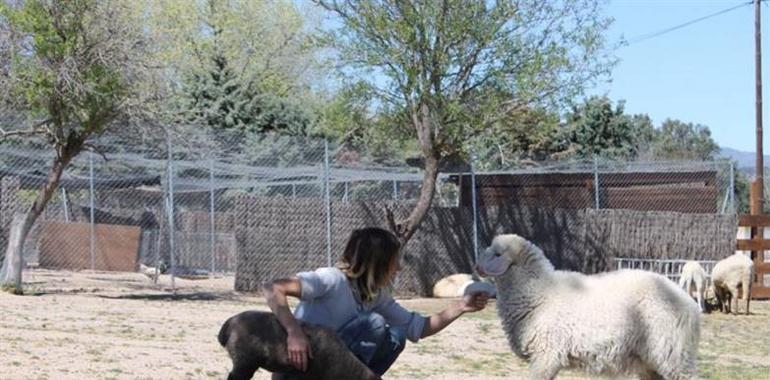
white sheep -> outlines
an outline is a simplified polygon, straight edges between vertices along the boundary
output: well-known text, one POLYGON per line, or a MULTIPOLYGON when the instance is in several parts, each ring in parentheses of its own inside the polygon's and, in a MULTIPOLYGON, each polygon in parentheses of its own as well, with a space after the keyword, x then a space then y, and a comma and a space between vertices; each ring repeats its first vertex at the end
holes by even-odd
POLYGON ((754 264, 750 258, 740 252, 736 253, 716 263, 712 271, 712 283, 713 291, 722 312, 738 314, 738 288, 741 287, 746 304, 746 314, 749 315, 749 305, 751 290, 751 282, 754 272, 754 264))
POLYGON ((457 273, 445 277, 436 282, 433 288, 433 297, 440 298, 449 298, 462 296, 461 288, 474 281, 471 274, 463 273, 457 273))
POLYGON ((685 293, 665 277, 651 272, 636 270, 624 270, 588 276, 580 273, 556 270, 538 247, 521 237, 512 234, 495 237, 480 259, 477 268, 480 274, 496 276, 498 313, 512 349, 516 355, 530 362, 531 378, 553 380, 562 368, 576 368, 595 375, 609 375, 638 374, 645 379, 665 378, 671 380, 690 379, 696 377, 696 354, 700 333, 700 311, 685 293))
POLYGON ((496 292, 494 284, 484 281, 475 281, 471 274, 459 273, 447 276, 437 281, 433 288, 433 297, 440 298, 445 298, 462 297, 469 294, 477 292, 486 292, 490 298, 494 298, 496 292))
POLYGON ((704 298, 707 286, 707 275, 705 269, 696 261, 687 261, 682 267, 679 282, 679 286, 691 297, 694 291, 701 312, 705 312, 705 302, 704 298))

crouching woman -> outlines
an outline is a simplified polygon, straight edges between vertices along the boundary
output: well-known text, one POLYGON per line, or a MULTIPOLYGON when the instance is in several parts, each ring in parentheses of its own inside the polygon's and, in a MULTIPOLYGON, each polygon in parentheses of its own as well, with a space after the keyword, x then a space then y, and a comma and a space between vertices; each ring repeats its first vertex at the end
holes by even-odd
MULTIPOLYGON (((380 228, 366 228, 353 231, 342 254, 335 267, 325 267, 309 272, 300 272, 294 277, 277 279, 265 285, 265 295, 269 306, 287 332, 287 344, 289 361, 301 371, 305 371, 313 355, 308 338, 302 331, 297 320, 330 328, 358 358, 374 372, 383 375, 395 361, 404 348, 407 339, 414 342, 437 333, 465 313, 482 310, 487 305, 488 297, 485 293, 473 293, 450 305, 442 311, 429 317, 407 310, 394 300, 388 289, 399 270, 401 245, 395 234, 380 228), (287 296, 298 297, 300 301, 292 315, 288 305, 287 296)), ((272 379, 291 379, 286 375, 274 374, 272 379)))

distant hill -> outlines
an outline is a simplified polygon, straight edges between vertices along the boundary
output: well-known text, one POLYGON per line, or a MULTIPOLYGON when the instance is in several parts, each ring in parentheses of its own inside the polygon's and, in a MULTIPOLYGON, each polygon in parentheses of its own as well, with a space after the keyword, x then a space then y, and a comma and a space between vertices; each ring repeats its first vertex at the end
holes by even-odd
MULTIPOLYGON (((723 147, 718 155, 718 156, 722 157, 729 158, 737 162, 738 169, 753 169, 755 162, 755 152, 747 152, 725 147, 723 147)), ((770 165, 770 156, 766 155, 764 157, 764 166, 766 167, 770 165)))

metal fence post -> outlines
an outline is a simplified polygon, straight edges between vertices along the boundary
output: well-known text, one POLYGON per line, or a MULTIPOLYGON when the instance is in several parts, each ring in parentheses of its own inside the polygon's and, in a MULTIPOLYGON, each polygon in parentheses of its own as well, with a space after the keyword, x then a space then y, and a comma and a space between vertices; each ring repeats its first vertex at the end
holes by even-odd
POLYGON ((94 197, 95 199, 94 180, 93 156, 93 152, 89 152, 89 181, 90 203, 90 250, 91 266, 91 270, 95 270, 95 204, 94 197))
POLYGON ((324 197, 326 220, 326 240, 327 266, 331 267, 331 210, 330 187, 330 178, 329 156, 328 139, 324 139, 324 184, 325 190, 324 197))
POLYGON ((729 194, 730 206, 733 214, 737 214, 737 210, 735 204, 735 179, 734 164, 731 160, 729 163, 729 190, 728 188, 729 194))
POLYGON ((215 205, 214 182, 214 160, 210 158, 209 163, 209 168, 210 174, 209 178, 210 200, 210 243, 211 265, 211 273, 215 272, 216 268, 215 259, 215 241, 216 237, 215 232, 215 205))
POLYGON ((471 180, 472 211, 473 215, 473 236, 474 258, 474 264, 478 262, 478 225, 477 210, 476 187, 476 182, 474 166, 474 162, 475 156, 471 156, 470 168, 471 180))
POLYGON ((599 178, 598 163, 598 159, 596 155, 594 155, 593 159, 594 179, 595 201, 595 209, 600 209, 600 187, 599 178))
POLYGON ((168 131, 166 131, 167 147, 167 184, 166 205, 169 233, 169 253, 172 291, 176 293, 175 284, 175 273, 176 269, 175 264, 175 235, 174 208, 173 161, 172 146, 171 137, 168 131))
POLYGON ((393 187, 392 191, 393 193, 392 197, 394 201, 398 201, 399 197, 398 192, 398 185, 397 180, 393 180, 393 187))
POLYGON ((67 195, 66 191, 64 187, 61 187, 61 193, 63 209, 65 222, 70 222, 69 210, 69 206, 67 200, 67 195))

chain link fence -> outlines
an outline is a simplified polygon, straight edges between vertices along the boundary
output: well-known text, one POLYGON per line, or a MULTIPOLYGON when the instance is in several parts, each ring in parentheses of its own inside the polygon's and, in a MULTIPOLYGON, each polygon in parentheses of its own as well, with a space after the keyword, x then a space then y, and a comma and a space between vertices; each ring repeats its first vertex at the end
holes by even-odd
MULTIPOLYGON (((161 133, 130 138, 104 138, 94 143, 105 152, 84 152, 77 157, 62 175, 60 185, 25 242, 24 260, 28 269, 119 271, 154 271, 184 278, 201 278, 215 274, 236 274, 236 288, 253 291, 263 279, 333 263, 352 229, 368 225, 385 226, 383 207, 393 205, 398 216, 406 216, 419 195, 423 172, 417 167, 385 167, 366 160, 350 160, 342 148, 322 139, 271 134, 251 135, 230 132, 178 134, 160 129, 161 133)), ((596 159, 584 161, 545 163, 523 169, 487 172, 440 173, 433 208, 407 249, 404 283, 421 283, 408 289, 408 293, 423 294, 435 278, 459 269, 470 269, 479 250, 495 229, 512 231, 513 224, 490 227, 491 209, 499 206, 549 210, 620 209, 735 215, 744 203, 733 165, 725 161, 701 162, 619 162, 596 159)), ((47 177, 54 155, 43 143, 7 138, 0 141, 0 245, 6 247, 13 215, 27 210, 47 177)))

